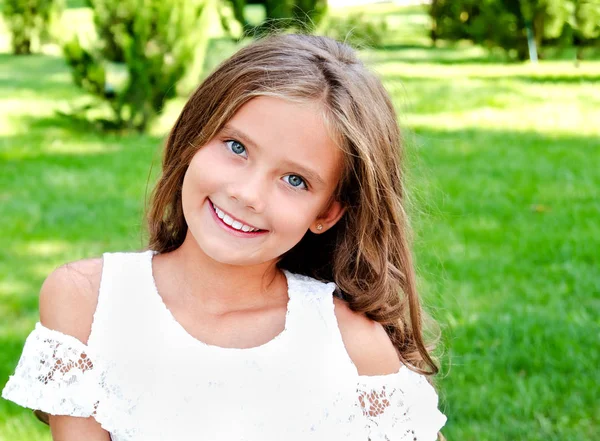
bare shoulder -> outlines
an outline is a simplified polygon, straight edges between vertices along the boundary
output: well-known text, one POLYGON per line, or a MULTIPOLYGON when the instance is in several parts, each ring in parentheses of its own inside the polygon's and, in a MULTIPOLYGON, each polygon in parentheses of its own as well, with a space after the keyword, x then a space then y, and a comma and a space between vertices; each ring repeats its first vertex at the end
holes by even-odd
POLYGON ((357 368, 360 375, 385 375, 398 372, 401 364, 397 351, 382 325, 370 319, 363 314, 352 311, 344 300, 334 297, 335 312, 344 344, 351 359, 357 368))
POLYGON ((71 335, 86 343, 90 333, 94 314, 97 304, 103 261, 102 257, 82 260, 66 264, 53 271, 45 280, 41 288, 39 299, 40 321, 45 327, 71 335))

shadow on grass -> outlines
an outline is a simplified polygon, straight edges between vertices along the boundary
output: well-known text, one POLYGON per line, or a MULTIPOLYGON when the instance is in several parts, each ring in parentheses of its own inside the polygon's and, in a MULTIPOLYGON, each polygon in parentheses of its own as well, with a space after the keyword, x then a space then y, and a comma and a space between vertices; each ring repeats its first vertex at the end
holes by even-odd
POLYGON ((379 49, 386 58, 382 61, 391 63, 400 62, 411 64, 438 64, 443 65, 480 64, 512 64, 506 55, 498 51, 490 52, 473 45, 465 47, 462 43, 445 43, 445 45, 434 46, 430 44, 412 44, 395 43, 393 44, 385 44, 379 49), (479 51, 479 54, 473 54, 473 51, 479 51))
MULTIPOLYGON (((65 140, 76 139, 80 137, 87 138, 90 142, 93 138, 97 140, 101 139, 122 140, 126 143, 127 141, 136 137, 141 137, 145 139, 155 139, 160 143, 164 140, 163 137, 144 134, 140 134, 139 131, 122 128, 116 128, 115 124, 112 120, 95 117, 87 117, 85 112, 80 112, 76 107, 72 107, 64 111, 55 110, 52 115, 39 117, 23 116, 15 117, 14 122, 32 132, 36 134, 57 140, 65 140)), ((10 137, 3 139, 0 136, 0 143, 7 142, 10 137)), ((100 107, 89 107, 93 110, 100 107)), ((10 122, 13 118, 8 118, 10 122)))
POLYGON ((0 53, 0 63, 3 67, 3 72, 0 76, 0 88, 8 90, 21 89, 39 91, 46 93, 56 87, 63 89, 69 86, 73 89, 70 73, 63 58, 61 57, 38 54, 34 54, 25 56, 17 56, 5 53, 0 53))
POLYGON ((8 165, 12 162, 21 161, 28 163, 34 162, 40 158, 47 158, 51 161, 77 161, 79 157, 82 162, 92 161, 102 168, 101 157, 111 156, 110 161, 124 166, 127 162, 126 158, 132 159, 140 150, 144 150, 151 154, 147 157, 148 163, 160 160, 160 153, 166 137, 135 132, 109 131, 103 130, 96 122, 87 120, 83 117, 56 113, 54 115, 45 117, 20 116, 19 121, 23 126, 28 128, 27 132, 14 135, 0 136, 0 145, 7 145, 5 159, 8 165), (27 155, 19 155, 22 150, 27 150, 27 155), (24 146, 16 149, 12 146, 24 146), (15 155, 9 154, 11 150, 15 155))
MULTIPOLYGON (((455 42, 443 41, 434 46, 429 40, 425 39, 422 44, 416 43, 390 43, 382 45, 377 51, 383 51, 385 58, 384 62, 400 62, 410 64, 434 64, 445 65, 486 64, 497 64, 517 66, 527 63, 528 60, 522 61, 511 59, 504 50, 497 48, 491 50, 466 42, 455 42)), ((558 52, 554 51, 540 62, 553 61, 575 62, 575 58, 566 56, 558 52)), ((585 58, 582 63, 599 60, 600 56, 596 53, 590 53, 589 57, 585 58)), ((571 48, 564 51, 568 53, 575 49, 571 48)))
MULTIPOLYGON (((558 75, 549 74, 545 75, 512 75, 507 78, 509 78, 528 83, 545 84, 572 84, 574 85, 584 83, 596 83, 600 82, 600 75, 590 75, 586 74, 576 75, 558 75)), ((470 78, 479 78, 484 79, 484 77, 470 76, 470 78)))
POLYGON ((36 118, 30 118, 25 125, 33 130, 51 130, 60 129, 64 131, 66 136, 79 136, 85 134, 89 135, 93 134, 99 136, 108 133, 102 131, 102 127, 98 124, 82 116, 75 113, 72 114, 55 111, 53 116, 36 118))

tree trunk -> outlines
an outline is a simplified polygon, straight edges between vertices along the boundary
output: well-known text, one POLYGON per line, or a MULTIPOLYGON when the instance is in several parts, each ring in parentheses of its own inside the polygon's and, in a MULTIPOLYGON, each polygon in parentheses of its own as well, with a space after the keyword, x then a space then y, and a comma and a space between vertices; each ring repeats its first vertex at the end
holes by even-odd
POLYGON ((13 53, 15 55, 31 55, 31 39, 27 37, 23 36, 19 36, 13 35, 13 43, 12 41, 13 53))
POLYGON ((534 17, 533 24, 533 29, 534 35, 537 51, 538 58, 542 58, 541 54, 542 50, 542 45, 544 34, 544 28, 546 16, 544 12, 540 12, 534 17))

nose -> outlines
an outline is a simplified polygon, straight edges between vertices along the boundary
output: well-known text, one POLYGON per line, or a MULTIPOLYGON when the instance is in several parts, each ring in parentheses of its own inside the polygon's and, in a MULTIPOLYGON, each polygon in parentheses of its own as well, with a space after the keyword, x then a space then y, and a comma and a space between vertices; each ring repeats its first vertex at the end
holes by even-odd
POLYGON ((229 197, 233 200, 254 212, 260 213, 264 211, 266 204, 267 192, 266 179, 265 175, 258 170, 248 170, 236 176, 229 185, 229 197))

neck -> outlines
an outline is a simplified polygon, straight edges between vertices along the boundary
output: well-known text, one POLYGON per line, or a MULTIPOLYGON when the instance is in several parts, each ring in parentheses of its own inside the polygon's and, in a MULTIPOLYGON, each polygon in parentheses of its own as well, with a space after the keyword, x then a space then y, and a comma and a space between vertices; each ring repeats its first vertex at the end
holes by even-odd
POLYGON ((180 247, 164 256, 164 260, 170 261, 164 266, 172 275, 170 279, 174 280, 177 287, 177 292, 185 296, 190 301, 197 305, 201 305, 204 310, 217 314, 257 307, 279 300, 286 286, 285 276, 276 268, 276 261, 271 261, 256 265, 243 266, 226 264, 213 260, 202 251, 188 231, 188 235, 180 247))

